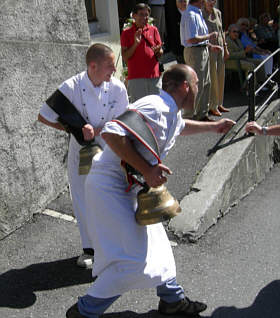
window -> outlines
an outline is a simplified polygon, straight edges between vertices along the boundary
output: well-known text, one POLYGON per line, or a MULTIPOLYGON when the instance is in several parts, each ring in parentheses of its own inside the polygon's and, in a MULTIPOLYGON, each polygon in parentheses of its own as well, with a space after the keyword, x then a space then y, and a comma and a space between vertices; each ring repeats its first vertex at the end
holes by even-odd
POLYGON ((97 21, 96 13, 95 0, 85 0, 85 4, 87 13, 88 22, 93 22, 97 21))

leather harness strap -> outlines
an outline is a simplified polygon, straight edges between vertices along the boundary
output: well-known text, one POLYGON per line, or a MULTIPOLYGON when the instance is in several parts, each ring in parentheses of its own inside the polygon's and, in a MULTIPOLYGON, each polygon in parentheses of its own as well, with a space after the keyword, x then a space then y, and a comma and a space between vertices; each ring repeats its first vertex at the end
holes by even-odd
MULTIPOLYGON (((161 163, 159 149, 157 141, 152 129, 142 113, 135 109, 130 109, 117 118, 112 121, 117 123, 128 131, 151 152, 158 161, 158 163, 161 163)), ((149 189, 142 175, 135 169, 123 160, 121 162, 122 167, 125 169, 127 180, 129 184, 128 188, 126 190, 127 193, 135 183, 142 186, 147 190, 149 189)))
POLYGON ((92 142, 85 141, 83 135, 82 131, 82 127, 88 123, 85 120, 73 104, 69 100, 61 91, 57 89, 46 101, 47 105, 53 109, 59 116, 58 121, 64 126, 66 130, 72 134, 80 145, 87 145, 92 142))

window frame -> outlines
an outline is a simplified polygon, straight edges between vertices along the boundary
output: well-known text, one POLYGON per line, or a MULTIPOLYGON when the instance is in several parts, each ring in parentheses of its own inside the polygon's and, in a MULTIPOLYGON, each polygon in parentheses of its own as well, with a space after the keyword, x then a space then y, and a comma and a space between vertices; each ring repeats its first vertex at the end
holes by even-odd
POLYGON ((98 20, 96 14, 96 7, 95 0, 85 0, 85 5, 87 13, 88 22, 90 23, 91 22, 97 22, 98 20))

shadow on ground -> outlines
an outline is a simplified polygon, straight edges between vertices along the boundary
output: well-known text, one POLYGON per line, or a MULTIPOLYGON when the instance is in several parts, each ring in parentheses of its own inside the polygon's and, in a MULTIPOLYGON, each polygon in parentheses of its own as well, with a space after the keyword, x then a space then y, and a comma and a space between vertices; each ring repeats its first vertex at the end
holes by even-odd
MULTIPOLYGON (((211 316, 197 316, 203 318, 280 318, 280 280, 275 280, 262 289, 257 296, 254 302, 251 306, 245 308, 227 307, 220 307, 215 310, 214 311, 211 316)), ((155 310, 151 310, 150 312, 144 313, 139 314, 135 312, 129 311, 119 312, 115 313, 105 314, 101 317, 108 318, 151 318, 164 317, 155 310)))
POLYGON ((245 308, 227 307, 221 307, 216 309, 211 316, 206 318, 280 318, 280 280, 275 280, 262 289, 257 296, 254 302, 251 306, 245 308))
POLYGON ((76 266, 76 257, 73 258, 67 259, 52 262, 33 264, 22 269, 12 269, 0 275, 0 307, 21 308, 25 308, 33 305, 36 301, 35 291, 51 290, 76 285, 89 283, 93 281, 91 273, 91 270, 86 270, 76 266))

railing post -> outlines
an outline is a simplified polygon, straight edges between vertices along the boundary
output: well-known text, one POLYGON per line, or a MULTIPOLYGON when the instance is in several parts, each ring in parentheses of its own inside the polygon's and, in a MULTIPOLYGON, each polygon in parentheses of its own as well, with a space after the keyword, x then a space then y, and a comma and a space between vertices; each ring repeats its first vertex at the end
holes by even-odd
POLYGON ((254 71, 251 71, 248 76, 248 80, 249 96, 248 114, 248 121, 254 121, 255 119, 255 75, 254 71))
POLYGON ((279 82, 280 72, 280 49, 276 50, 279 52, 276 53, 277 59, 277 71, 276 75, 275 79, 276 77, 277 87, 277 94, 279 99, 280 97, 280 86, 279 82))

